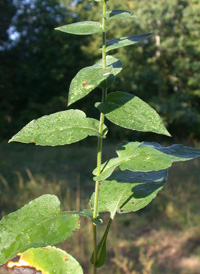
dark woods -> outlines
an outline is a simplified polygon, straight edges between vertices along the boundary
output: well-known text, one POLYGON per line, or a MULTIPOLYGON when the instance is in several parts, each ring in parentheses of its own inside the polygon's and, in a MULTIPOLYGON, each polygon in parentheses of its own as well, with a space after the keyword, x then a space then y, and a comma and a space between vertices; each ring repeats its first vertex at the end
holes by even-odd
MULTIPOLYGON (((68 88, 73 77, 83 67, 91 65, 94 59, 98 59, 101 53, 99 49, 99 56, 95 53, 101 43, 96 35, 80 37, 67 35, 63 36, 60 32, 54 31, 55 27, 73 22, 84 20, 90 16, 90 20, 100 20, 97 10, 98 3, 91 1, 26 0, 1 0, 0 5, 0 62, 1 66, 0 75, 0 125, 1 139, 8 139, 25 124, 31 120, 58 110, 66 109, 68 88)), ((108 30, 108 38, 112 39, 114 35, 113 28, 119 37, 126 32, 134 34, 155 30, 154 36, 142 46, 124 48, 115 55, 119 57, 123 51, 124 69, 116 81, 114 89, 131 92, 147 101, 165 118, 165 122, 171 134, 180 138, 188 136, 192 139, 200 138, 200 73, 199 56, 200 52, 198 11, 200 10, 200 5, 198 0, 186 1, 173 0, 169 1, 160 1, 152 0, 144 5, 144 1, 121 1, 117 0, 110 3, 115 7, 133 10, 138 16, 138 20, 113 22, 108 30), (124 78, 129 79, 125 83, 124 78)), ((90 94, 90 100, 82 100, 71 108, 79 108, 98 116, 98 112, 94 107, 94 102, 100 100, 98 90, 90 94)), ((115 130, 112 137, 116 137, 119 133, 115 130)))

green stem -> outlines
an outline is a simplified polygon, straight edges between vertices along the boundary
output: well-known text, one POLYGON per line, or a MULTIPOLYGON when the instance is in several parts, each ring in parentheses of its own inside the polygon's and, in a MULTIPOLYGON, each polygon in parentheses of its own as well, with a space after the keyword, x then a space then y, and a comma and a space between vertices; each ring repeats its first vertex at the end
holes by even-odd
MULTIPOLYGON (((107 0, 104 0, 103 3, 102 25, 103 32, 102 35, 102 57, 103 69, 106 69, 106 21, 105 14, 107 10, 107 0)), ((102 152, 102 148, 103 140, 102 138, 98 138, 97 151, 97 176, 99 176, 101 172, 102 152)), ((93 231, 94 251, 94 265, 93 274, 96 274, 97 272, 95 265, 97 261, 97 227, 94 223, 93 226, 93 231)), ((93 214, 93 218, 96 219, 98 215, 98 207, 99 187, 99 181, 96 181, 95 186, 94 210, 93 214)), ((105 102, 107 93, 106 80, 105 80, 103 85, 102 92, 102 103, 105 102)), ((104 115, 103 113, 100 114, 99 133, 101 134, 103 133, 104 115)))

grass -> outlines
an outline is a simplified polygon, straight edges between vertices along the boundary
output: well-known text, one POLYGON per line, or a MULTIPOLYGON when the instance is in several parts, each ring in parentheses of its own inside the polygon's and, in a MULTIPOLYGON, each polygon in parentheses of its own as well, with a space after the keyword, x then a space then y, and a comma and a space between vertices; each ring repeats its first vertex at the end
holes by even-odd
MULTIPOLYGON (((185 163, 176 164, 170 169, 168 182, 162 191, 154 201, 144 209, 138 212, 124 215, 118 215, 112 226, 108 241, 108 259, 106 265, 100 270, 99 274, 113 273, 118 274, 187 274, 199 274, 200 264, 200 194, 199 159, 185 163)), ((94 187, 91 173, 96 164, 96 146, 93 142, 89 147, 85 141, 71 146, 53 148, 39 147, 33 145, 11 144, 0 143, 0 212, 1 216, 15 210, 31 200, 45 193, 51 193, 56 195, 60 198, 63 209, 69 210, 82 209, 88 206, 88 202, 94 187)), ((90 274, 91 268, 88 264, 92 250, 91 236, 92 226, 85 218, 81 220, 81 229, 72 238, 59 245, 79 260, 84 269, 84 273, 90 274)), ((115 154, 115 144, 109 145, 105 143, 105 159, 115 154)), ((5 268, 0 267, 0 274, 9 273, 5 268)), ((107 214, 102 218, 107 219, 107 214)))

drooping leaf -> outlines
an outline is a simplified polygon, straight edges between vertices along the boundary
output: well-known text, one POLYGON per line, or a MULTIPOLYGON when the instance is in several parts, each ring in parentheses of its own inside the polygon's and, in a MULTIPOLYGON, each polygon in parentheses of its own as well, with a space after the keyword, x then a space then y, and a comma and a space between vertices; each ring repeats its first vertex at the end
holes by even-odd
POLYGON ((112 9, 114 10, 110 10, 106 12, 105 18, 112 20, 113 19, 132 19, 137 17, 134 13, 130 12, 131 11, 116 9, 112 9))
POLYGON ((116 124, 122 127, 129 129, 145 132, 152 132, 169 136, 171 136, 165 127, 160 117, 157 112, 146 103, 136 96, 128 93, 122 92, 115 92, 108 94, 108 95, 105 103, 98 104, 96 105, 100 112, 104 113, 107 119, 116 124))
MULTIPOLYGON (((110 74, 106 80, 106 85, 108 89, 111 85, 112 85, 116 78, 116 77, 121 71, 123 67, 122 61, 110 55, 107 55, 106 58, 106 64, 109 69, 111 69, 110 72, 110 74)), ((98 62, 93 66, 97 68, 101 68, 103 64, 102 59, 98 62)), ((102 84, 98 85, 101 87, 104 85, 102 84)))
MULTIPOLYGON (((172 146, 164 147, 157 143, 143 142, 127 142, 125 141, 119 145, 118 144, 117 151, 118 157, 107 161, 101 167, 101 174, 93 179, 96 180, 103 180, 109 177, 115 169, 115 168, 119 167, 122 171, 126 170, 130 170, 136 172, 140 171, 145 172, 156 171, 169 168, 173 162, 185 161, 200 157, 200 150, 198 149, 192 148, 177 144, 172 146)), ((96 175, 96 168, 94 171, 94 175, 96 175)))
POLYGON ((68 106, 75 102, 81 99, 87 95, 98 86, 102 86, 101 84, 106 78, 107 82, 107 87, 111 86, 115 79, 122 69, 122 62, 118 59, 112 56, 107 55, 106 59, 107 67, 106 69, 101 68, 103 67, 102 63, 102 59, 92 66, 84 68, 78 72, 71 82, 69 90, 68 102, 68 106))
POLYGON ((102 27, 100 23, 99 22, 89 21, 82 21, 84 22, 79 22, 70 24, 55 28, 55 30, 58 30, 66 33, 78 35, 87 35, 102 32, 102 27))
POLYGON ((15 212, 8 215, 4 217, 0 222, 0 264, 3 264, 9 260, 7 259, 13 258, 18 253, 23 252, 32 247, 43 247, 61 242, 70 237, 73 231, 79 228, 79 216, 75 214, 69 214, 60 210, 60 203, 57 197, 53 195, 44 195, 39 197, 15 212))
MULTIPOLYGON (((113 219, 116 213, 127 213, 133 211, 137 211, 141 209, 150 203, 156 196, 158 192, 162 189, 167 178, 167 170, 154 171, 150 172, 133 172, 129 170, 124 171, 117 171, 114 173, 106 181, 102 181, 100 187, 98 208, 99 212, 110 212, 111 216, 111 219, 113 219)), ((91 198, 90 202, 92 209, 94 206, 94 193, 91 198)))
POLYGON ((78 262, 70 255, 64 251, 60 249, 50 246, 43 248, 32 248, 28 249, 25 253, 20 254, 20 258, 30 264, 31 267, 36 269, 37 271, 41 271, 42 274, 75 274, 83 274, 83 272, 82 268, 78 262))
MULTIPOLYGON (((69 144, 80 141, 88 136, 105 137, 99 134, 99 121, 91 118, 87 118, 84 112, 77 110, 66 110, 68 111, 63 111, 53 114, 41 117, 41 118, 34 120, 27 124, 24 128, 11 138, 10 142, 35 143, 36 145, 47 146, 52 146, 69 144)), ((107 130, 104 126, 104 133, 105 135, 107 130)))
POLYGON ((109 52, 111 50, 127 46, 135 44, 141 41, 145 40, 150 37, 153 33, 148 33, 148 34, 132 36, 124 37, 111 40, 106 42, 106 52, 109 52))

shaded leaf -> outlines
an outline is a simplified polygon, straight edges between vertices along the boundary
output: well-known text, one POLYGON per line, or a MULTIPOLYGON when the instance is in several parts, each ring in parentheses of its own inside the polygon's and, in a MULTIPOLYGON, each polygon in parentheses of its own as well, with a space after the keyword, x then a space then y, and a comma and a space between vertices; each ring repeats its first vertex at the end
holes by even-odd
MULTIPOLYGON (((105 264, 107 256, 106 242, 107 240, 108 232, 105 237, 105 233, 102 238, 102 239, 98 245, 97 248, 97 261, 95 265, 96 268, 100 268, 101 267, 105 264)), ((90 263, 94 265, 94 253, 93 253, 91 258, 90 263)))
MULTIPOLYGON (((177 144, 172 146, 164 147, 157 143, 143 142, 127 142, 125 141, 119 145, 118 144, 117 151, 118 157, 107 161, 101 167, 101 174, 93 179, 96 180, 103 180, 109 177, 115 169, 115 168, 119 167, 122 171, 126 170, 137 171, 145 172, 156 171, 169 168, 173 162, 185 161, 200 157, 200 150, 198 149, 192 148, 177 144)), ((96 175, 96 168, 93 173, 96 175)))
POLYGON ((122 62, 118 59, 112 56, 107 55, 109 56, 106 57, 107 68, 103 69, 102 59, 92 66, 84 68, 78 72, 71 82, 69 90, 68 102, 68 106, 75 102, 81 99, 87 95, 93 90, 97 87, 100 86, 102 87, 101 82, 102 84, 104 80, 107 80, 107 87, 111 86, 115 79, 122 69, 122 62))
MULTIPOLYGON (((102 267, 105 263, 107 258, 107 251, 106 247, 107 239, 110 228, 112 221, 112 219, 110 219, 107 226, 102 238, 97 247, 97 262, 95 263, 95 267, 98 268, 102 267)), ((94 266, 94 251, 93 253, 90 261, 94 266)), ((94 199, 94 194, 93 197, 94 199)))
POLYGON ((136 96, 128 93, 122 92, 115 92, 108 94, 108 95, 105 103, 98 104, 96 105, 100 112, 104 113, 107 119, 115 124, 125 128, 145 132, 152 132, 169 136, 171 136, 165 127, 160 117, 157 112, 146 103, 136 96))
MULTIPOLYGON (((98 208, 99 212, 110 212, 112 220, 117 212, 120 213, 126 213, 139 210, 149 204, 156 196, 158 192, 162 189, 167 178, 167 170, 154 171, 150 172, 133 172, 129 170, 124 171, 117 171, 110 176, 106 181, 102 181, 100 187, 98 208)), ((90 201, 92 209, 94 206, 94 193, 90 201)))
MULTIPOLYGON (((88 136, 105 137, 99 134, 99 121, 91 118, 86 118, 85 113, 79 110, 67 110, 44 116, 38 119, 34 120, 27 124, 24 128, 11 138, 10 142, 34 143, 37 145, 48 146, 52 146, 69 144, 80 141, 88 136)), ((104 134, 106 134, 106 127, 104 127, 104 134)))
POLYGON ((106 42, 106 52, 109 52, 111 50, 127 46, 135 44, 141 41, 145 40, 150 37, 153 33, 148 33, 148 34, 132 36, 124 37, 111 40, 106 42))
POLYGON ((106 12, 105 18, 112 20, 113 19, 132 19, 137 17, 136 15, 131 12, 126 10, 114 9, 112 10, 110 10, 106 12))
POLYGON ((80 35, 87 35, 102 32, 102 28, 100 23, 92 21, 82 21, 84 22, 79 22, 70 24, 55 28, 55 30, 57 30, 71 34, 80 35))
POLYGON ((32 248, 21 254, 20 255, 21 259, 22 259, 30 264, 30 266, 41 272, 45 274, 83 274, 83 271, 79 263, 70 255, 64 251, 60 249, 54 247, 48 246, 49 247, 41 248, 32 248))
POLYGON ((53 195, 44 195, 32 201, 20 209, 4 217, 0 222, 0 264, 3 264, 9 260, 7 259, 13 258, 18 252, 23 252, 31 247, 43 247, 49 245, 55 244, 65 240, 71 236, 73 231, 79 228, 79 216, 77 215, 67 214, 67 212, 62 212, 60 209, 60 203, 57 197, 53 195))

